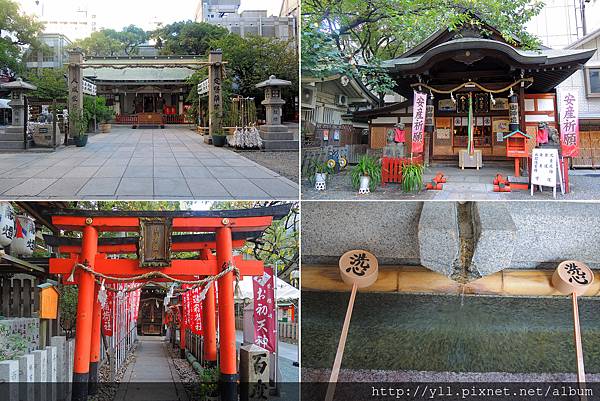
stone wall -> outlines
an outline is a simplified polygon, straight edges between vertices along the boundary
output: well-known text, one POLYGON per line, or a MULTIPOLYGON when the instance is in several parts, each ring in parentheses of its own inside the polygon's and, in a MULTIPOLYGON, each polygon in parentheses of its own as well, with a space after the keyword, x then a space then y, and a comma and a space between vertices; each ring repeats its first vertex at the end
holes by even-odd
POLYGON ((12 359, 17 358, 38 348, 39 344, 39 319, 35 318, 10 318, 12 319, 0 320, 0 360, 12 359))
POLYGON ((306 264, 328 264, 337 265, 337 259, 349 249, 364 248, 374 253, 382 264, 395 264, 422 265, 447 276, 457 273, 457 269, 464 268, 470 277, 484 276, 507 268, 517 269, 554 268, 561 260, 576 259, 588 264, 593 268, 600 268, 600 204, 547 201, 543 202, 510 202, 476 202, 472 207, 471 223, 476 236, 472 239, 473 257, 465 266, 457 266, 461 234, 459 230, 460 214, 455 212, 458 204, 446 202, 428 202, 425 208, 422 202, 310 202, 303 205, 302 216, 302 261, 306 264))

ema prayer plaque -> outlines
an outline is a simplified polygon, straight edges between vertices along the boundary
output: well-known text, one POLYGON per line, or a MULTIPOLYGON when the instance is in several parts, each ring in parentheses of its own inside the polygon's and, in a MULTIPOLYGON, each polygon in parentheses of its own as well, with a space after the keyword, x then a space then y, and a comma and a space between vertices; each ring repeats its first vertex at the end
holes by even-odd
POLYGON ((170 266, 171 260, 171 247, 172 219, 158 217, 156 218, 140 218, 140 234, 138 248, 138 256, 141 267, 165 267, 170 266))

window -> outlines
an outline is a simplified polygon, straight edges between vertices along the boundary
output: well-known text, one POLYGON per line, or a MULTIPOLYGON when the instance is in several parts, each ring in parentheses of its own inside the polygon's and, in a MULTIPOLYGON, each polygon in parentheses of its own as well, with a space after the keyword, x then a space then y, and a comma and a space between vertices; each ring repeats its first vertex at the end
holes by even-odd
POLYGON ((595 68, 585 68, 586 80, 586 85, 587 93, 588 97, 600 97, 600 67, 595 68))

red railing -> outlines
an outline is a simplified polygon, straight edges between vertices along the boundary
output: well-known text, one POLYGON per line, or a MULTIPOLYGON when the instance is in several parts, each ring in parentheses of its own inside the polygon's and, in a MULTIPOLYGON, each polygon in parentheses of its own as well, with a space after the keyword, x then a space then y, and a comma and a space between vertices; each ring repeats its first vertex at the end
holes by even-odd
POLYGON ((116 115, 115 122, 115 124, 119 124, 136 125, 138 124, 138 117, 135 115, 122 115, 118 114, 120 115, 116 115))
POLYGON ((400 158, 382 157, 382 186, 385 186, 386 183, 402 183, 402 168, 404 165, 412 163, 421 164, 423 163, 423 158, 421 154, 412 158, 400 158))
MULTIPOLYGON (((163 124, 186 124, 193 123, 193 121, 189 121, 185 115, 174 114, 176 115, 162 115, 163 124)), ((134 125, 138 125, 138 119, 137 115, 117 115, 115 119, 115 124, 134 125)))

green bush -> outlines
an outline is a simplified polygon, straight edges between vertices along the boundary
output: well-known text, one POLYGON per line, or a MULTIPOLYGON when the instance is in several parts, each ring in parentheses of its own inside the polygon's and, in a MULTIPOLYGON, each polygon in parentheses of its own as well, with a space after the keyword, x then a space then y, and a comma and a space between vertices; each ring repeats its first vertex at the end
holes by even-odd
POLYGON ((424 169, 422 165, 418 164, 407 164, 402 166, 402 187, 403 191, 408 193, 413 192, 419 192, 423 187, 423 173, 424 169))

